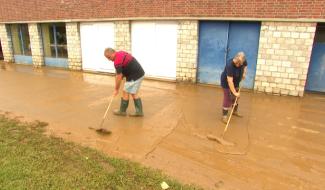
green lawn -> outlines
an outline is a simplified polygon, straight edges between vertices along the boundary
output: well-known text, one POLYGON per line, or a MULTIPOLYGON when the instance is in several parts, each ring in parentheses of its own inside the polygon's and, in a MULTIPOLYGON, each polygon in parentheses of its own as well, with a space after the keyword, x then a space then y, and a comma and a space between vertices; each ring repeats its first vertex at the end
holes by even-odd
POLYGON ((23 123, 14 119, 9 119, 6 115, 0 114, 0 189, 98 189, 114 189, 118 190, 123 189, 134 190, 141 189, 145 190, 156 189, 162 189, 159 184, 164 181, 171 187, 168 189, 199 189, 195 187, 181 184, 167 177, 160 172, 152 169, 146 168, 130 161, 108 157, 101 153, 95 150, 62 140, 61 138, 49 137, 43 134, 47 123, 36 121, 32 123, 23 123))

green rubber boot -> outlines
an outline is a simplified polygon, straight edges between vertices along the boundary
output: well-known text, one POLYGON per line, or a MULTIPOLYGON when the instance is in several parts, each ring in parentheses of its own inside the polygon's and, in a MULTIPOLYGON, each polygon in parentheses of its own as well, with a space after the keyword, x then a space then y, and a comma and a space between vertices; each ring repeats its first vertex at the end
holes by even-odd
POLYGON ((134 103, 136 112, 129 115, 132 117, 142 117, 144 115, 143 112, 142 103, 141 98, 137 98, 139 99, 134 99, 134 103))
POLYGON ((243 117, 243 115, 239 113, 238 108, 238 104, 237 104, 234 109, 233 115, 237 117, 243 117))
POLYGON ((223 114, 222 115, 221 121, 226 124, 227 124, 228 118, 228 110, 224 109, 222 109, 223 114))
POLYGON ((114 114, 117 115, 122 116, 126 116, 126 111, 128 107, 129 101, 130 100, 124 100, 122 97, 121 100, 120 108, 118 111, 118 109, 113 111, 114 114))

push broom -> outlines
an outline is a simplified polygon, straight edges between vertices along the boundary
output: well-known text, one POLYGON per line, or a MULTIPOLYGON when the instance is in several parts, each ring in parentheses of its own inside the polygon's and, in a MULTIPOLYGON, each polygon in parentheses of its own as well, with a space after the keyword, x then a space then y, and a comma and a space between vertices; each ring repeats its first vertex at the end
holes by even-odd
MULTIPOLYGON (((105 128, 103 128, 103 125, 107 115, 108 111, 109 110, 114 98, 114 96, 112 96, 105 112, 102 119, 100 124, 98 128, 95 129, 96 132, 103 134, 108 135, 112 133, 111 131, 105 128)), ((93 129, 92 127, 91 129, 93 129)))
MULTIPOLYGON (((237 104, 238 98, 237 96, 236 98, 232 108, 230 115, 227 121, 227 123, 223 132, 221 136, 220 137, 216 137, 212 135, 207 135, 207 137, 210 141, 211 140, 215 141, 222 145, 229 146, 234 146, 234 143, 226 141, 224 138, 224 136, 229 126, 230 121, 233 114, 234 109, 237 104)), ((240 87, 238 92, 240 92, 241 88, 240 87)))

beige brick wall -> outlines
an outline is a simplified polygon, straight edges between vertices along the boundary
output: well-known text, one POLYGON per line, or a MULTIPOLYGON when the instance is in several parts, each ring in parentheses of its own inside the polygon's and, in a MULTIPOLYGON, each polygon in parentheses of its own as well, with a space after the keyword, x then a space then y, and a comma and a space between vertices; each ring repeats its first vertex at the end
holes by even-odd
POLYGON ((11 36, 7 27, 5 24, 0 24, 0 37, 2 48, 4 59, 4 61, 10 62, 14 62, 14 58, 12 45, 12 41, 11 36))
POLYGON ((114 22, 115 26, 114 25, 115 35, 115 47, 113 47, 117 50, 121 50, 129 52, 131 52, 131 47, 130 22, 128 21, 118 21, 114 22))
POLYGON ((177 50, 177 60, 176 77, 177 81, 183 81, 196 82, 197 57, 198 51, 198 21, 181 21, 180 20, 178 29, 177 50))
POLYGON ((44 65, 44 55, 43 46, 42 42, 41 29, 39 25, 35 23, 30 23, 32 24, 28 24, 30 39, 32 56, 33 64, 34 66, 39 67, 44 65))
POLYGON ((71 22, 73 23, 66 23, 67 44, 68 54, 68 61, 69 69, 74 70, 81 70, 82 68, 82 63, 81 48, 80 35, 79 24, 75 22, 71 22))
POLYGON ((255 83, 254 89, 258 91, 283 95, 303 96, 311 54, 316 27, 316 23, 279 22, 262 22, 260 37, 259 52, 257 64, 255 83))

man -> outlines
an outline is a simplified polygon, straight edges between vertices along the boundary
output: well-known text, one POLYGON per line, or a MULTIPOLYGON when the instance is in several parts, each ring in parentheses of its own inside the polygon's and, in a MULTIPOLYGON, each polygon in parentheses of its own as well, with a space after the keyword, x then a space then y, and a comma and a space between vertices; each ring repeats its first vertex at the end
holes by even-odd
POLYGON ((228 117, 228 109, 229 111, 232 106, 235 106, 234 109, 233 115, 240 117, 243 117, 239 114, 238 109, 238 99, 236 105, 231 105, 235 103, 235 98, 240 96, 239 89, 239 83, 243 80, 245 79, 247 70, 247 64, 245 56, 246 55, 242 52, 238 52, 235 57, 228 61, 223 72, 221 76, 221 85, 223 89, 224 94, 223 103, 223 107, 222 111, 223 113, 222 118, 222 122, 227 123, 228 117))
POLYGON ((136 112, 134 114, 130 114, 130 116, 143 116, 143 111, 141 98, 137 95, 139 90, 145 74, 143 69, 136 59, 130 54, 126 52, 122 51, 117 52, 111 48, 106 48, 104 52, 104 56, 109 60, 114 61, 114 66, 116 70, 115 85, 115 90, 113 95, 116 96, 119 92, 121 82, 125 76, 126 82, 124 85, 123 95, 121 98, 120 110, 114 110, 114 115, 126 116, 126 111, 128 107, 129 101, 129 95, 131 95, 134 101, 135 108, 136 112))

